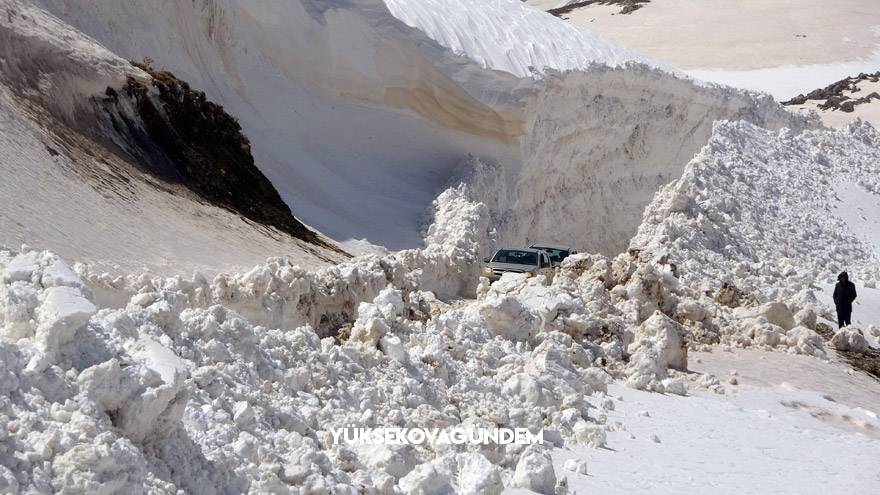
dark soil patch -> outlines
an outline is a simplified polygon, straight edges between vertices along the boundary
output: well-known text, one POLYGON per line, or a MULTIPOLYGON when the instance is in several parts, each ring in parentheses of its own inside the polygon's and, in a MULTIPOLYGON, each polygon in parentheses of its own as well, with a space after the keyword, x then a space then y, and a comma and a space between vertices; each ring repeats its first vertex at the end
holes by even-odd
POLYGON ((619 13, 625 15, 630 14, 641 8, 652 0, 585 0, 557 8, 548 10, 547 12, 561 19, 563 15, 570 13, 574 10, 592 5, 619 5, 622 7, 619 13))
MULTIPOLYGON (((880 380, 880 353, 876 350, 870 349, 863 354, 847 351, 836 351, 844 360, 854 368, 864 371, 876 379, 880 380)), ((836 332, 829 326, 822 323, 817 323, 816 332, 823 337, 826 341, 830 341, 836 332)))
POLYGON ((848 94, 857 93, 861 91, 857 84, 864 81, 880 82, 880 71, 872 74, 862 73, 855 77, 849 77, 834 83, 824 88, 815 90, 806 95, 802 94, 781 104, 786 105, 802 105, 811 100, 824 100, 818 107, 823 110, 837 110, 849 113, 854 111, 855 106, 876 100, 880 100, 880 94, 874 92, 859 98, 854 98, 848 94))
POLYGON ((195 90, 169 72, 156 70, 146 64, 132 62, 152 77, 148 84, 130 77, 122 89, 107 88, 103 103, 115 129, 127 143, 127 149, 148 172, 166 182, 181 184, 209 203, 232 211, 254 222, 271 227, 307 242, 331 247, 295 218, 272 184, 255 165, 249 141, 235 118, 227 113, 221 105, 208 100, 203 92, 195 90), (131 107, 137 115, 131 115, 131 107))

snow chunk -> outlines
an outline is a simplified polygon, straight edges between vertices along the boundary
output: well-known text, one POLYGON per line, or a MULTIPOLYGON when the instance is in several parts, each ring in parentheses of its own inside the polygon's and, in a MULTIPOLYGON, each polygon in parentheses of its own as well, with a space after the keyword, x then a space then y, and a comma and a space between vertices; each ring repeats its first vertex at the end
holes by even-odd
POLYGON ((573 472, 584 475, 587 475, 587 464, 584 460, 578 459, 570 459, 565 462, 564 467, 565 470, 573 472))
POLYGON ((811 355, 817 357, 823 357, 826 355, 824 345, 824 340, 818 333, 811 329, 803 326, 798 326, 786 332, 787 342, 788 346, 801 354, 811 355))
POLYGON ((831 343, 837 350, 858 353, 863 353, 869 348, 868 343, 864 336, 863 332, 859 329, 851 326, 847 326, 837 331, 831 340, 831 343))
POLYGON ((503 486, 498 468, 491 463, 480 453, 459 453, 437 458, 431 462, 419 465, 406 476, 400 480, 399 486, 403 493, 412 494, 435 495, 458 494, 476 495, 485 494, 497 495, 502 492, 503 486))
POLYGON ((110 416, 114 425, 133 441, 142 442, 148 437, 157 438, 172 430, 181 420, 188 396, 184 381, 179 378, 173 383, 165 384, 158 373, 142 365, 122 367, 120 361, 114 358, 104 363, 87 368, 78 377, 79 385, 97 405, 110 416))
POLYGON ((8 282, 25 281, 30 281, 35 272, 39 271, 39 252, 35 251, 30 251, 16 256, 6 265, 4 276, 4 280, 8 282))
POLYGON ((85 287, 79 276, 60 258, 53 257, 43 269, 40 281, 44 287, 66 286, 73 287, 84 288, 85 287))
POLYGON ((465 453, 455 455, 458 471, 456 494, 479 495, 483 494, 496 495, 500 494, 503 488, 499 468, 491 463, 486 457, 478 453, 465 453))
POLYGON ((255 416, 253 409, 247 401, 240 401, 235 404, 233 410, 233 420, 238 427, 243 428, 248 426, 255 416))
POLYGON ((392 359, 401 363, 405 363, 408 362, 408 357, 407 352, 400 338, 393 335, 384 335, 379 341, 379 346, 383 353, 392 359))
POLYGON ((24 282, 16 282, 6 286, 0 284, 0 326, 0 336, 13 340, 17 340, 21 338, 31 337, 35 331, 36 323, 35 309, 40 305, 37 289, 31 285, 24 282))
POLYGON ((21 358, 15 345, 0 341, 0 394, 8 394, 17 389, 20 383, 17 375, 17 371, 21 366, 21 358))
POLYGON ((540 407, 554 407, 560 404, 560 400, 556 395, 551 387, 533 376, 525 373, 519 373, 510 377, 504 384, 504 392, 509 395, 519 397, 524 403, 540 407))
MULTIPOLYGON (((396 479, 404 478, 416 467, 418 460, 416 453, 413 447, 409 445, 366 444, 358 446, 358 452, 367 466, 384 472, 396 479)), ((430 473, 415 474, 408 482, 414 486, 432 482, 423 480, 419 481, 418 478, 426 477, 430 478, 430 473)))
POLYGON ((171 350, 148 337, 141 337, 129 351, 133 358, 159 374, 165 384, 173 384, 177 382, 181 376, 185 376, 188 371, 188 365, 171 350))
POLYGON ((77 329, 83 326, 97 310, 94 304, 88 300, 80 289, 72 287, 61 286, 48 288, 42 295, 42 302, 36 312, 39 324, 37 328, 35 339, 42 350, 48 354, 54 353, 61 346, 72 340, 77 329))
POLYGON ((627 385, 634 388, 645 389, 656 380, 667 378, 667 368, 682 370, 687 370, 687 347, 683 338, 685 331, 681 325, 658 311, 638 327, 635 333, 635 340, 630 346, 629 350, 632 355, 627 370, 628 377, 627 385))
POLYGON ((513 486, 530 490, 545 495, 555 495, 556 475, 550 455, 544 451, 528 448, 521 456, 516 466, 512 481, 513 486))

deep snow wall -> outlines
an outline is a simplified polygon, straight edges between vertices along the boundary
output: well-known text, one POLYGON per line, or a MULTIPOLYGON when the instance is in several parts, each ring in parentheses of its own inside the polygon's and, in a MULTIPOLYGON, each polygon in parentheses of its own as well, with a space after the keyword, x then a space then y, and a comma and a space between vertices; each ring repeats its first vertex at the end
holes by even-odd
POLYGON ((474 198, 489 205, 498 244, 525 245, 537 242, 571 245, 583 251, 613 254, 626 249, 656 191, 665 184, 680 177, 685 165, 707 142, 716 120, 744 120, 769 129, 791 128, 795 133, 817 125, 813 119, 789 113, 768 96, 715 86, 704 87, 641 64, 623 68, 595 66, 588 71, 549 75, 528 102, 526 124, 521 143, 521 167, 484 167, 466 180, 473 182, 474 198), (495 179, 480 177, 487 173, 503 176, 495 179))
POLYGON ((133 2, 114 0, 42 0, 37 3, 127 59, 153 58, 155 67, 167 69, 201 89, 239 118, 246 135, 251 139, 255 161, 306 223, 335 239, 366 238, 394 249, 421 245, 420 220, 459 161, 470 153, 506 161, 517 151, 511 146, 523 123, 508 89, 519 83, 512 75, 486 70, 451 53, 391 16, 382 1, 325 2, 310 0, 252 2, 236 0, 133 2), (452 78, 469 81, 469 91, 452 78))
MULTIPOLYGON (((367 0, 341 4, 305 0, 281 3, 225 1, 164 2, 177 16, 157 15, 154 7, 119 2, 41 0, 41 4, 129 58, 155 57, 157 63, 203 84, 238 117, 253 142, 257 162, 283 196, 306 221, 339 240, 364 237, 392 248, 423 246, 424 213, 443 189, 457 186, 461 162, 478 160, 499 177, 472 184, 463 193, 488 207, 493 240, 503 243, 557 242, 611 255, 626 247, 655 191, 680 175, 684 166, 708 140, 714 120, 742 120, 773 129, 789 126, 797 131, 817 123, 785 111, 768 97, 728 88, 695 84, 664 69, 652 68, 639 55, 577 30, 548 15, 509 1, 488 3, 463 0, 445 4, 367 0), (517 44, 503 26, 533 38, 531 43, 517 44)), ((497 244, 477 233, 474 241, 485 254, 497 244)))

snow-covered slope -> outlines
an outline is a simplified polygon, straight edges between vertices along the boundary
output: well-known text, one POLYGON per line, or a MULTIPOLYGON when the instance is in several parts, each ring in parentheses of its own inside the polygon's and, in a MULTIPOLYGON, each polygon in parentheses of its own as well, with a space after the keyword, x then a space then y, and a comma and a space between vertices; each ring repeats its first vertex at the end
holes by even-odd
MULTIPOLYGON (((104 268, 151 269, 166 274, 241 268, 282 253, 294 256, 305 266, 317 267, 346 258, 341 252, 292 237, 299 225, 269 184, 248 161, 249 157, 230 117, 205 101, 199 111, 231 126, 222 133, 207 122, 198 122, 199 133, 211 140, 229 131, 228 142, 212 142, 225 156, 240 155, 243 161, 236 166, 210 157, 209 174, 195 162, 203 157, 197 138, 190 133, 177 154, 169 153, 186 130, 163 124, 162 96, 140 98, 141 109, 155 112, 152 126, 147 124, 126 91, 142 88, 147 96, 153 78, 28 2, 3 1, 4 14, 0 20, 0 56, 4 60, 0 79, 0 148, 4 157, 0 164, 0 243, 11 247, 26 243, 38 247, 51 247, 60 253, 104 268), (223 200, 235 180, 248 183, 246 193, 223 200), (273 210, 281 223, 265 221, 273 210)), ((175 108, 175 118, 186 118, 186 108, 175 108)))
POLYGON ((518 118, 502 104, 492 108, 466 92, 450 78, 453 70, 475 79, 487 92, 498 93, 487 80, 509 87, 514 78, 473 71, 454 56, 444 62, 445 52, 426 38, 393 18, 381 1, 358 1, 343 5, 316 1, 262 2, 220 0, 204 2, 166 1, 161 8, 143 2, 87 1, 41 2, 51 11, 125 57, 138 60, 147 57, 201 88, 241 119, 246 134, 251 138, 256 161, 282 194, 308 223, 338 240, 367 237, 395 249, 420 244, 419 219, 458 161, 469 154, 507 157, 510 138, 518 132, 518 118))

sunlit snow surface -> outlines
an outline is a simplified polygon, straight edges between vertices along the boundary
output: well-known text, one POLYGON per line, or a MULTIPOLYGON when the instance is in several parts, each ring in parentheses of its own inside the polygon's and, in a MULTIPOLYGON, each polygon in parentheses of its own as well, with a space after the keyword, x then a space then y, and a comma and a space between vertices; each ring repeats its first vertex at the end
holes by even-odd
POLYGON ((863 60, 843 63, 807 65, 785 65, 778 67, 737 71, 716 69, 693 69, 686 72, 694 78, 732 86, 770 93, 780 101, 786 101, 800 94, 807 94, 818 88, 822 88, 836 81, 863 73, 873 73, 880 69, 880 50, 863 60))
MULTIPOLYGON (((364 65, 361 74, 340 63, 317 80, 350 83, 352 92, 373 80, 336 77, 375 74, 373 63, 396 61, 398 89, 425 89, 406 77, 420 56, 359 59, 374 46, 401 48, 407 44, 357 44, 374 26, 343 9, 328 14, 325 25, 295 9, 301 3, 251 4, 230 24, 258 40, 212 52, 228 32, 205 41, 194 3, 184 0, 178 17, 130 2, 94 11, 63 5, 110 47, 136 59, 148 47, 232 102, 270 158, 276 179, 289 195, 300 192, 331 226, 337 211, 357 213, 346 221, 366 231, 394 222, 394 235, 414 234, 407 222, 435 197, 425 248, 357 259, 314 272, 274 258, 242 274, 166 278, 137 272, 115 277, 35 251, 0 251, 0 491, 114 490, 124 493, 358 492, 368 486, 387 493, 406 486, 436 493, 498 493, 501 479, 510 486, 523 455, 502 446, 465 454, 441 449, 342 449, 322 442, 325 429, 350 424, 425 426, 476 422, 551 427, 567 445, 554 451, 555 480, 567 476, 575 489, 652 493, 789 491, 796 493, 879 490, 875 473, 878 383, 838 362, 816 333, 805 327, 823 311, 811 286, 847 266, 864 281, 877 279, 873 247, 832 210, 831 188, 845 180, 876 175, 880 137, 863 125, 836 132, 769 131, 743 122, 710 125, 718 115, 748 117, 775 129, 787 121, 770 102, 715 88, 696 92, 689 85, 643 68, 615 72, 607 69, 556 82, 527 142, 537 150, 552 142, 555 153, 535 154, 529 174, 537 178, 559 151, 609 164, 608 156, 628 157, 607 176, 619 185, 657 184, 657 173, 633 165, 662 159, 670 169, 685 166, 682 138, 691 130, 688 146, 708 144, 675 183, 659 192, 639 230, 645 254, 582 255, 572 258, 548 286, 538 277, 508 276, 491 287, 477 283, 482 252, 492 241, 497 213, 511 205, 490 203, 491 173, 475 173, 438 195, 431 188, 470 147, 451 129, 436 139, 436 128, 406 112, 314 96, 298 76, 327 66, 274 48, 313 35, 336 50, 324 51, 364 65), (682 358, 681 336, 686 332, 712 334, 722 343, 692 356, 684 373, 667 369, 682 358), (731 280, 765 302, 734 310, 706 295, 731 280), (584 484, 559 464, 577 454, 589 463, 584 484), (249 31, 255 18, 273 26, 301 20, 303 30, 249 31), (408 164, 432 154, 431 165, 408 177, 408 164), (181 40, 199 56, 170 50, 181 40), (591 142, 602 135, 602 147, 570 144, 591 142), (594 106, 579 105, 587 94, 594 106)), ((499 47, 483 51, 485 65, 515 71, 550 58, 546 52, 513 49, 498 29, 499 47)), ((449 23, 437 21, 436 40, 446 36, 441 26, 458 25, 460 41, 483 25, 469 25, 459 11, 482 3, 450 3, 449 23)), ((541 184, 550 192, 585 179, 573 159, 554 161, 562 181, 541 184)), ((511 2, 486 2, 485 16, 516 26, 518 16, 504 17, 489 8, 520 9, 511 2)), ((619 222, 622 188, 612 190, 604 217, 619 222)), ((538 214, 551 196, 540 189, 529 193, 538 214)), ((490 171, 495 168, 473 158, 463 164, 490 171)), ((591 189, 567 191, 558 205, 591 189)), ((566 213, 586 218, 596 207, 566 213)), ((462 42, 460 50, 483 50, 462 42)))
MULTIPOLYGON (((625 431, 609 433, 607 449, 584 449, 562 450, 555 453, 554 462, 558 475, 568 477, 569 487, 578 493, 639 494, 730 493, 818 494, 845 491, 862 492, 880 487, 880 476, 875 468, 880 420, 869 411, 834 402, 833 396, 781 386, 769 387, 744 385, 724 397, 699 393, 687 398, 647 393, 611 386, 609 392, 623 399, 615 402, 615 410, 606 413, 610 420, 625 424, 625 431), (586 476, 565 470, 564 465, 567 459, 586 459, 588 472, 586 476)), ((759 363, 756 368, 771 366, 777 355, 759 352, 752 356, 759 363)))
POLYGON ((432 39, 458 53, 473 59, 487 68, 506 71, 521 77, 539 74, 546 69, 566 70, 586 68, 590 63, 602 63, 612 66, 618 66, 630 62, 639 62, 657 65, 646 57, 609 41, 587 30, 580 30, 544 12, 526 5, 519 0, 385 0, 392 14, 406 23, 422 31, 432 39))

